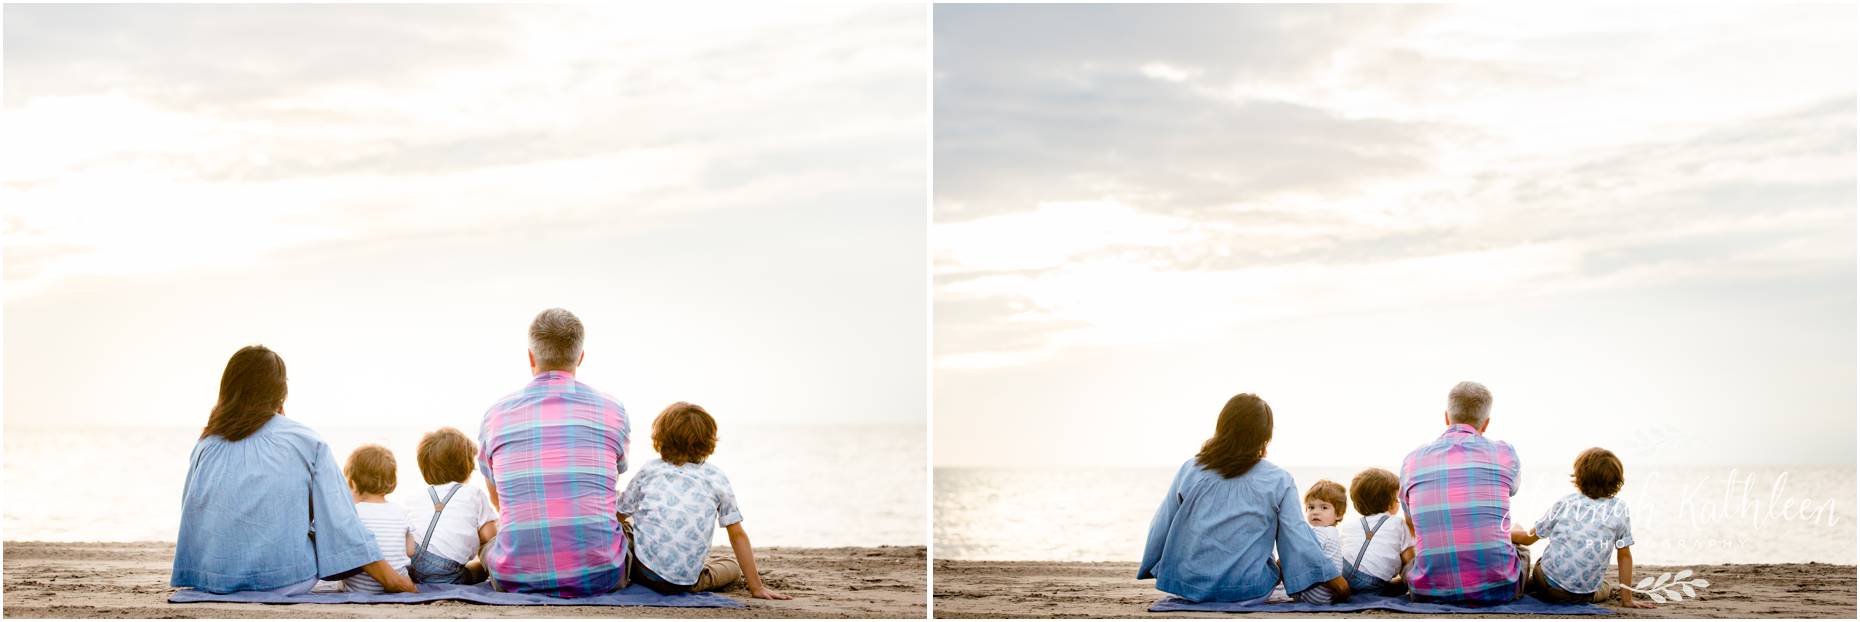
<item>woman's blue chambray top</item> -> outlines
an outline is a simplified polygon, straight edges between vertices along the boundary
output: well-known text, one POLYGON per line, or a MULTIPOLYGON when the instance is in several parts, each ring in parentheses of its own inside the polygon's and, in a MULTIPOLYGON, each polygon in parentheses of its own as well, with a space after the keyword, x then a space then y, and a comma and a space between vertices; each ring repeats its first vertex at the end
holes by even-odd
POLYGON ((1183 464, 1152 521, 1137 579, 1157 578, 1157 589, 1194 601, 1238 602, 1267 596, 1282 575, 1287 593, 1295 593, 1338 576, 1337 570, 1326 557, 1305 517, 1300 497, 1291 474, 1263 459, 1244 474, 1229 480, 1200 466, 1193 457, 1183 464), (1276 544, 1283 575, 1271 560, 1276 544))
POLYGON ((255 433, 235 443, 213 434, 198 441, 192 453, 183 496, 183 510, 170 584, 215 593, 274 589, 318 578, 328 579, 383 558, 372 535, 361 523, 340 466, 327 444, 310 428, 282 415, 273 417, 255 433))

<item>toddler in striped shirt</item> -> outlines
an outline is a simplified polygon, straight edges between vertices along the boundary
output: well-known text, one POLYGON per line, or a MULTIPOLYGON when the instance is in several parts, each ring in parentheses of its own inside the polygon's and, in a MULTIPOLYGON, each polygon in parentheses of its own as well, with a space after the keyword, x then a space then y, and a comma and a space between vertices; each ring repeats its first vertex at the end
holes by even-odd
MULTIPOLYGON (((357 448, 349 457, 344 469, 344 474, 351 488, 357 512, 363 524, 375 537, 384 560, 397 572, 405 575, 410 561, 408 554, 415 546, 412 541, 412 525, 405 511, 399 507, 388 503, 385 497, 396 488, 396 463, 392 453, 381 445, 369 444, 357 448)), ((342 580, 346 590, 352 592, 383 593, 383 586, 365 573, 359 573, 342 580)))

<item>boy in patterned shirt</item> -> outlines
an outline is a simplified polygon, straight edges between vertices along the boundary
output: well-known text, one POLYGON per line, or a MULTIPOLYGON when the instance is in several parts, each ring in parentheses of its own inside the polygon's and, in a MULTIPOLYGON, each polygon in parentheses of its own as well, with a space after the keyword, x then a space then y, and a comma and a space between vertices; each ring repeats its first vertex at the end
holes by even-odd
POLYGON ((716 445, 716 422, 702 407, 680 401, 666 408, 652 423, 652 444, 662 458, 643 465, 620 497, 618 513, 623 522, 629 523, 633 543, 632 580, 663 594, 726 589, 742 576, 752 595, 758 598, 786 600, 790 597, 765 587, 758 573, 753 553, 733 491, 722 470, 706 462, 716 445), (735 560, 719 556, 708 559, 713 521, 727 530, 735 560))
POLYGON ((1512 539, 1514 543, 1528 546, 1540 539, 1550 539, 1550 544, 1530 576, 1526 589, 1528 593, 1551 603, 1602 602, 1617 592, 1621 606, 1631 608, 1651 608, 1653 604, 1635 601, 1629 589, 1604 589, 1609 550, 1616 552, 1620 584, 1634 584, 1631 546, 1633 542, 1627 504, 1615 496, 1624 483, 1624 466, 1611 451, 1591 447, 1575 460, 1573 482, 1580 491, 1559 500, 1529 531, 1513 528, 1512 539))

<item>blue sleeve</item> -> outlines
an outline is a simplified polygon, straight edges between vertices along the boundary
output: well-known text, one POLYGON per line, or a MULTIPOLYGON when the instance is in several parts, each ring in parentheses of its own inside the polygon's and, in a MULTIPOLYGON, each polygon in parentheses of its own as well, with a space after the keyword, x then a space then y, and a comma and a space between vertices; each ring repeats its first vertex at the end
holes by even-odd
POLYGON ((1290 594, 1299 592, 1341 575, 1325 554, 1314 532, 1306 521, 1302 502, 1295 486, 1288 478, 1281 487, 1277 511, 1278 516, 1276 541, 1285 591, 1290 594))
POLYGON ((1137 576, 1139 580, 1155 578, 1154 571, 1162 556, 1167 537, 1176 515, 1183 502, 1183 481, 1189 467, 1185 465, 1178 472, 1171 484, 1164 499, 1154 515, 1146 540, 1145 547, 1137 576))
POLYGON ((1538 538, 1549 538, 1556 535, 1558 520, 1564 511, 1565 501, 1559 500, 1534 524, 1531 530, 1538 538))
POLYGON ((714 487, 716 495, 718 514, 718 527, 726 527, 743 522, 743 517, 735 495, 726 475, 720 470, 711 470, 715 475, 714 487))
POLYGON ((1614 548, 1618 549, 1630 547, 1634 542, 1631 529, 1631 523, 1628 511, 1628 506, 1624 503, 1619 503, 1620 521, 1616 532, 1617 538, 1613 544, 1614 548))
POLYGON ((316 457, 311 470, 310 495, 317 573, 318 578, 331 579, 383 558, 375 539, 362 523, 354 506, 352 495, 329 447, 319 441, 313 451, 316 457))
POLYGON ((643 495, 644 481, 651 477, 651 471, 647 471, 635 474, 620 495, 617 504, 617 512, 621 514, 632 515, 637 513, 643 495))

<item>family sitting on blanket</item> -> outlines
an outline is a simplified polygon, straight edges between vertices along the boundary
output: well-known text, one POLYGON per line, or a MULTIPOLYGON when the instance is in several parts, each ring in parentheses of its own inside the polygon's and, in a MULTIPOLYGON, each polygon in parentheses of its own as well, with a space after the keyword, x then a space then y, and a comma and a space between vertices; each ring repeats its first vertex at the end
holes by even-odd
POLYGON ((308 594, 320 580, 338 581, 354 592, 416 592, 418 584, 488 582, 494 590, 574 598, 611 592, 636 581, 660 593, 725 589, 741 577, 756 598, 788 599, 762 583, 729 480, 706 460, 715 448, 717 423, 704 408, 681 402, 665 410, 653 424, 652 443, 663 459, 645 464, 622 495, 616 484, 627 468, 628 418, 620 402, 574 379, 582 359, 583 324, 565 309, 548 309, 529 326, 531 383, 492 406, 484 417, 477 446, 457 429, 443 428, 422 437, 417 454, 428 497, 411 515, 385 500, 397 488, 394 453, 376 444, 357 448, 340 471, 330 448, 311 428, 284 416, 287 377, 281 356, 262 346, 243 347, 226 365, 216 405, 190 459, 171 585, 216 593, 260 591, 284 595, 308 594), (735 559, 708 559, 712 521, 728 530, 735 559), (475 463, 487 483, 483 492, 465 486, 475 463))
POLYGON ((1314 484, 1301 499, 1291 474, 1264 459, 1273 429, 1272 411, 1265 401, 1253 394, 1234 395, 1221 411, 1214 436, 1180 468, 1152 522, 1137 579, 1155 578, 1158 589, 1195 602, 1266 602, 1283 599, 1316 604, 1344 603, 1354 592, 1406 593, 1410 600, 1476 606, 1502 604, 1528 594, 1552 603, 1601 602, 1614 595, 1624 607, 1649 607, 1624 588, 1609 589, 1603 577, 1611 550, 1618 559, 1620 585, 1634 584, 1627 504, 1614 496, 1624 483, 1624 467, 1613 453, 1597 448, 1583 452, 1574 465, 1576 492, 1557 502, 1530 531, 1512 527, 1509 499, 1517 493, 1519 461, 1511 445, 1484 437, 1493 396, 1479 383, 1462 382, 1449 392, 1444 434, 1405 457, 1400 477, 1383 469, 1367 469, 1354 476, 1347 497, 1342 485, 1325 480, 1314 484), (1533 568, 1527 546, 1539 539, 1551 540, 1543 559, 1533 568), (1340 520, 1351 501, 1362 515, 1354 523, 1340 520))

